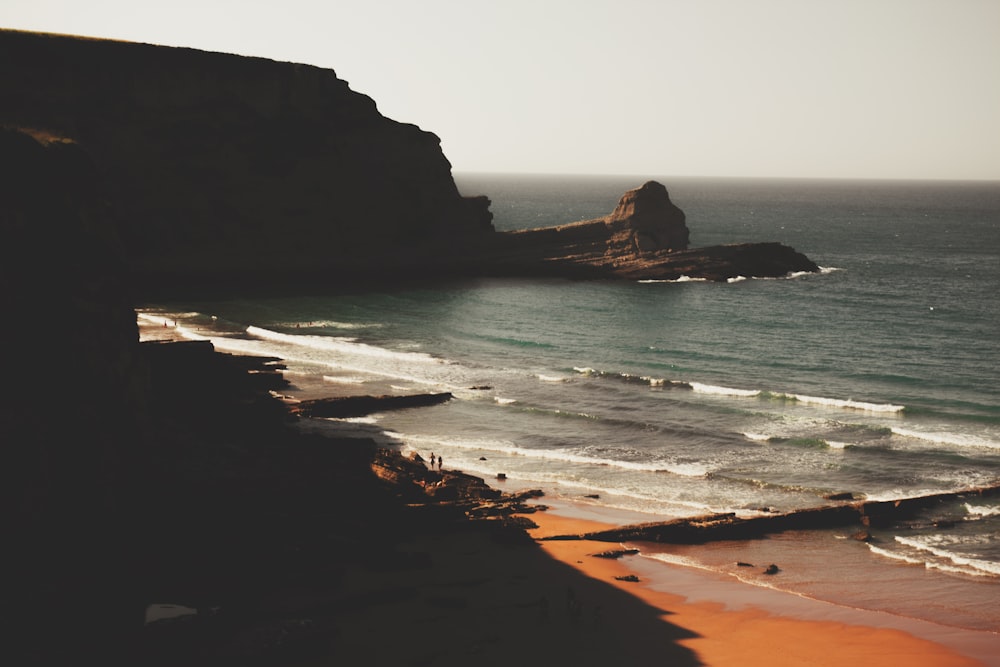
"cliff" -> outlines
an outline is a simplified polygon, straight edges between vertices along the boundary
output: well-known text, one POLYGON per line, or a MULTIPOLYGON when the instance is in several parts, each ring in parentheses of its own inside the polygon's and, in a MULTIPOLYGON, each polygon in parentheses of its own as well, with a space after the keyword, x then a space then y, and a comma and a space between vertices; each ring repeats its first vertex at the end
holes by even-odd
POLYGON ((282 270, 307 275, 372 273, 387 260, 413 268, 428 263, 427 256, 448 256, 448 249, 467 236, 492 232, 487 199, 461 197, 436 135, 382 116, 371 99, 350 89, 333 71, 304 65, 181 48, 0 30, 0 79, 5 87, 0 122, 74 139, 91 156, 117 212, 119 231, 140 284, 151 290, 179 280, 194 285, 232 281, 266 283, 282 270))
POLYGON ((7 389, 0 404, 0 431, 5 557, 3 625, 8 631, 7 651, 14 639, 44 642, 35 632, 68 639, 85 655, 90 643, 103 644, 124 625, 141 621, 142 605, 131 585, 142 554, 131 533, 143 522, 135 510, 144 494, 143 472, 148 462, 142 436, 148 424, 148 374, 139 354, 134 305, 127 291, 127 268, 109 207, 95 167, 78 145, 62 141, 39 142, 26 134, 0 129, 0 310, 5 315, 0 335, 7 389))

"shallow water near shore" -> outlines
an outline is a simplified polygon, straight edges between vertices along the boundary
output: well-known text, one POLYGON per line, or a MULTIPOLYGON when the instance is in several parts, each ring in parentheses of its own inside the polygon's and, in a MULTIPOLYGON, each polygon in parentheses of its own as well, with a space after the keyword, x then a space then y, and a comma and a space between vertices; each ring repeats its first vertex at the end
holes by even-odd
MULTIPOLYGON (((870 499, 893 499, 1000 482, 1000 306, 1000 185, 993 183, 921 183, 660 179, 686 214, 693 244, 778 240, 793 246, 824 267, 824 272, 778 280, 740 280, 728 284, 484 280, 460 284, 416 285, 390 292, 150 305, 139 320, 192 338, 207 337, 222 351, 282 357, 294 397, 451 391, 456 399, 436 407, 387 413, 329 426, 385 434, 405 450, 444 456, 444 465, 492 479, 503 472, 511 485, 542 487, 549 494, 651 521, 716 511, 749 515, 823 505, 827 494, 848 492, 870 499)), ((773 560, 783 569, 779 576, 751 583, 776 586, 849 607, 863 607, 981 630, 1000 630, 1000 615, 986 603, 1000 594, 1000 498, 979 498, 944 506, 904 530, 878 532, 870 545, 831 533, 785 536, 750 544, 671 551, 671 557, 751 581, 748 571, 732 571, 734 560, 773 560)), ((623 192, 643 179, 458 175, 463 194, 489 194, 498 230, 558 224, 607 214, 623 192)))

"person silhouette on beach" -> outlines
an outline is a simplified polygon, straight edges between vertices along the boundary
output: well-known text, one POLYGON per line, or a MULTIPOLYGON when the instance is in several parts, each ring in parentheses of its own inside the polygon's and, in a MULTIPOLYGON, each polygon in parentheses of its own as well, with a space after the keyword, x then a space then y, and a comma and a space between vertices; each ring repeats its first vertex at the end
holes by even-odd
POLYGON ((438 464, 438 468, 439 472, 442 470, 443 462, 442 456, 438 456, 437 462, 438 464))

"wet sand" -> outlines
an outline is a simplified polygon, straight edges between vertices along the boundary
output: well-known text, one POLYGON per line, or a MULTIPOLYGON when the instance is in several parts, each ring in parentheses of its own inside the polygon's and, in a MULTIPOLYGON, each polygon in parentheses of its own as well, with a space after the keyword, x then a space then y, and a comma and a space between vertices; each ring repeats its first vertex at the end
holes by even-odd
MULTIPOLYGON (((591 556, 617 547, 610 543, 583 541, 541 541, 547 554, 595 579, 609 582, 661 611, 671 624, 692 633, 690 637, 679 639, 677 643, 692 650, 701 665, 869 665, 902 664, 932 667, 951 665, 1000 664, 1000 637, 993 633, 966 631, 879 613, 850 609, 774 590, 746 584, 720 574, 652 561, 641 556, 627 556, 614 560, 591 556), (637 575, 639 582, 619 581, 616 576, 637 575)), ((539 528, 530 532, 534 538, 581 533, 605 528, 610 524, 581 518, 587 510, 566 506, 534 515, 539 528)))

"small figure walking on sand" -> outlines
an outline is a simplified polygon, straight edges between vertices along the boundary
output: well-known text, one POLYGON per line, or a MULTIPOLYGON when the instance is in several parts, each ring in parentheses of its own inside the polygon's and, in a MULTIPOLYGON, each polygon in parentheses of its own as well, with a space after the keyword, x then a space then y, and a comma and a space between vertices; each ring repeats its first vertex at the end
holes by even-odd
POLYGON ((439 472, 442 470, 443 462, 443 458, 439 455, 437 460, 438 464, 438 468, 439 472))
POLYGON ((435 466, 435 454, 432 452, 430 456, 430 467, 432 471, 435 466))

